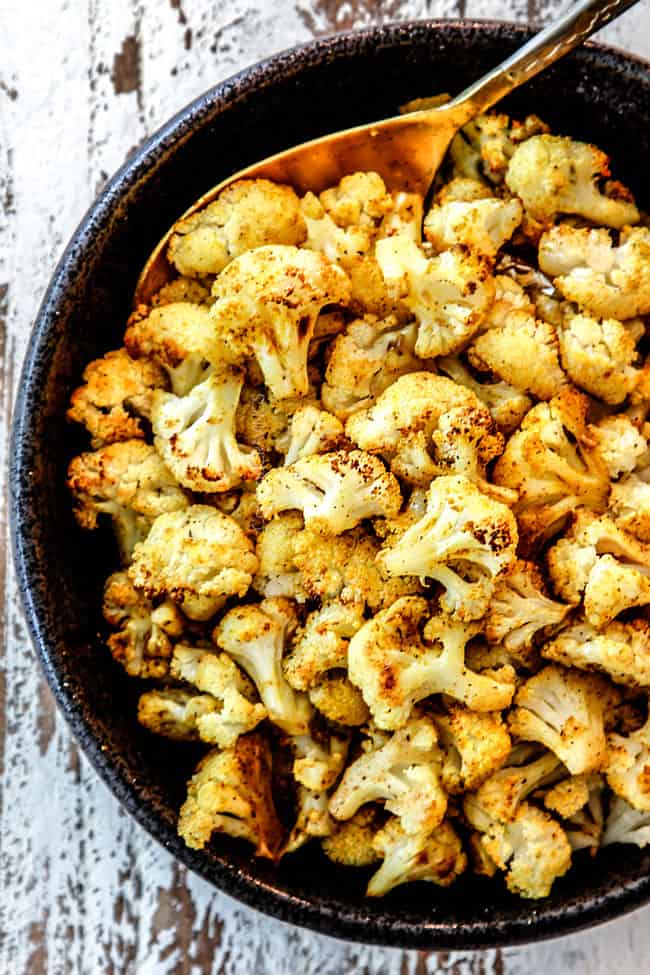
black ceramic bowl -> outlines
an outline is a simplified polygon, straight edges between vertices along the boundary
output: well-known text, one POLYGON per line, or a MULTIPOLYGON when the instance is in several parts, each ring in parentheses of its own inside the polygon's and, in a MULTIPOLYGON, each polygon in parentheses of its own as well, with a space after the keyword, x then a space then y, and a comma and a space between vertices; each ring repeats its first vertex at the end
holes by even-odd
MULTIPOLYGON (((196 755, 193 749, 155 738, 140 729, 135 719, 139 682, 127 678, 99 641, 101 584, 116 560, 108 533, 82 533, 75 525, 64 483, 67 463, 87 442, 65 419, 66 403, 87 361, 119 345, 139 269, 161 235, 197 196, 242 166, 309 138, 390 115, 407 99, 442 91, 456 92, 524 41, 526 30, 502 24, 422 22, 377 28, 323 40, 267 60, 220 84, 185 109, 139 149, 113 179, 81 223, 56 270, 37 319, 27 355, 16 406, 11 478, 15 556, 27 619, 50 686, 82 747, 109 787, 140 824, 189 867, 231 895, 269 914, 340 937, 406 947, 475 947, 523 942, 568 932, 621 914, 650 900, 650 854, 631 847, 609 848, 594 860, 579 854, 569 875, 557 883, 550 898, 534 904, 510 896, 499 883, 469 876, 447 891, 421 884, 401 887, 382 900, 364 899, 366 872, 335 868, 315 846, 286 858, 278 868, 251 857, 248 847, 219 836, 205 854, 189 851, 175 833, 176 814, 196 755)), ((615 157, 616 172, 649 208, 647 170, 650 153, 650 73, 647 65, 614 51, 590 46, 578 52, 507 100, 512 113, 537 112, 558 131, 593 141, 615 157)))

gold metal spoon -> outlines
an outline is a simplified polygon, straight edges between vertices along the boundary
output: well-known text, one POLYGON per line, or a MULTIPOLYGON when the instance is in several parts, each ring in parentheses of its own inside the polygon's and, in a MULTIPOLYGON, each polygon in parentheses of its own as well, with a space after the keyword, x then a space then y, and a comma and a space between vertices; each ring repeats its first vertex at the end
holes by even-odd
MULTIPOLYGON (((304 143, 254 164, 234 174, 205 193, 182 216, 187 217, 213 201, 229 184, 238 179, 263 177, 293 186, 300 194, 310 190, 317 193, 337 183, 344 175, 358 171, 377 171, 391 190, 401 189, 426 194, 454 135, 471 119, 490 108, 503 97, 553 63, 635 4, 639 0, 579 0, 563 16, 536 35, 515 53, 452 100, 436 108, 414 112, 346 130, 304 143)), ((172 227, 149 256, 136 287, 134 304, 147 303, 156 291, 173 276, 165 255, 172 227)))

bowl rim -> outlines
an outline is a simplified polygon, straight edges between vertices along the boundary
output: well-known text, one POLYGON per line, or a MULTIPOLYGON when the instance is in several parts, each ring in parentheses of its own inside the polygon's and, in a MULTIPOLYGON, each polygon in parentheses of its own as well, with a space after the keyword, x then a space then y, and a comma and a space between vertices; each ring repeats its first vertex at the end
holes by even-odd
MULTIPOLYGON (((497 36, 502 29, 524 40, 535 33, 529 26, 503 20, 425 18, 405 20, 329 34, 286 49, 246 67, 204 91, 176 113, 141 144, 111 178, 83 216, 62 253, 45 292, 30 335, 23 362, 14 407, 9 463, 10 527, 13 558, 25 620, 45 678, 80 748, 114 796, 141 827, 179 861, 219 890, 268 915, 331 936, 361 943, 403 948, 442 949, 503 947, 561 936, 619 917, 650 902, 650 876, 637 878, 597 895, 559 907, 528 902, 520 917, 496 920, 410 922, 402 920, 396 912, 387 923, 354 907, 316 903, 260 879, 243 875, 233 863, 211 861, 186 846, 172 827, 161 820, 140 788, 102 747, 82 709, 61 680, 48 643, 47 628, 34 593, 29 553, 32 547, 26 504, 33 451, 29 402, 49 364, 38 361, 76 263, 80 261, 93 234, 93 222, 105 220, 126 189, 132 189, 142 174, 155 169, 157 153, 191 137, 193 125, 206 110, 235 103, 242 97, 272 82, 278 74, 286 76, 312 60, 318 62, 327 54, 342 54, 350 44, 371 40, 407 41, 413 31, 480 31, 497 36)), ((631 65, 650 73, 650 61, 613 46, 589 42, 582 46, 610 58, 620 68, 631 65)))

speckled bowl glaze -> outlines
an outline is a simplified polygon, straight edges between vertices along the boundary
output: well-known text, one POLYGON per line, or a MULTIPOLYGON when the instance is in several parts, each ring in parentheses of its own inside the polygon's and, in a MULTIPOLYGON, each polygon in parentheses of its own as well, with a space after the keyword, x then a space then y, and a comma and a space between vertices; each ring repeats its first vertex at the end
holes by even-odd
MULTIPOLYGON (((544 902, 526 902, 509 895, 500 882, 468 876, 448 891, 422 884, 400 887, 381 901, 363 898, 367 872, 335 868, 315 845, 286 858, 278 868, 252 857, 247 846, 219 836, 204 854, 187 850, 174 827, 184 785, 198 756, 194 748, 158 739, 139 728, 135 716, 140 684, 127 678, 101 643, 100 595, 103 580, 116 561, 109 532, 82 533, 75 525, 64 483, 68 460, 87 444, 83 434, 65 422, 66 403, 87 361, 120 344, 138 271, 160 236, 197 196, 229 174, 258 159, 314 136, 393 114, 402 101, 440 91, 456 92, 524 41, 528 32, 513 25, 431 21, 386 26, 318 41, 262 62, 211 89, 170 121, 127 161, 82 221, 57 267, 34 326, 16 405, 11 474, 13 533, 16 563, 28 623, 48 681, 79 742, 105 782, 138 822, 178 859, 231 896, 279 918, 340 937, 401 947, 477 947, 518 943, 566 933, 619 915, 650 900, 650 854, 630 847, 609 848, 595 860, 578 853, 575 867, 544 902)), ((512 113, 537 112, 558 131, 593 141, 615 156, 617 175, 631 186, 648 209, 647 165, 650 158, 650 75, 649 66, 615 51, 589 45, 508 99, 512 113)))

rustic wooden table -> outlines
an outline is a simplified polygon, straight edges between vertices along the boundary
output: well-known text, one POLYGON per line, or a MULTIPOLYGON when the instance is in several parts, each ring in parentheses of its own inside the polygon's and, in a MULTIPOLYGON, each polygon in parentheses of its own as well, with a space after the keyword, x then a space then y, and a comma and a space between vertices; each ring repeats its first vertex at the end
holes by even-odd
MULTIPOLYGON (((7 561, 0 564, 0 612, 3 624, 0 714, 2 789, 0 801, 0 975, 134 975, 278 975, 289 971, 302 975, 411 975, 428 973, 534 975, 550 972, 607 975, 610 971, 650 972, 650 908, 590 932, 535 946, 501 951, 440 953, 408 952, 350 945, 271 920, 241 906, 186 872, 125 815, 79 752, 44 683, 26 633, 9 558, 5 504, 0 511, 7 561)), ((0 283, 0 460, 6 463, 11 412, 19 368, 36 308, 60 251, 87 206, 107 178, 142 139, 199 92, 247 64, 294 43, 342 29, 408 17, 489 17, 542 22, 564 5, 551 0, 107 0, 0 0, 0 283)), ((645 1, 605 32, 607 41, 650 58, 650 14, 645 1)))

